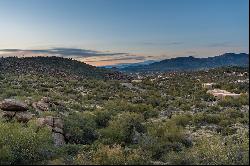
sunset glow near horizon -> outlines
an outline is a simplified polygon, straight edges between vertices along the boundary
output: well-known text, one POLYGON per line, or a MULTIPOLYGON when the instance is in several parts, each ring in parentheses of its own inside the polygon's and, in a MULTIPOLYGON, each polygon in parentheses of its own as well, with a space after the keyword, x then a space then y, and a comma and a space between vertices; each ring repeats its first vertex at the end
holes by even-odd
POLYGON ((76 59, 95 66, 101 66, 128 63, 133 63, 151 60, 160 60, 175 57, 185 56, 204 57, 220 55, 227 52, 231 52, 238 53, 242 52, 249 53, 249 0, 209 0, 205 1, 197 0, 89 0, 27 0, 23 1, 17 0, 0 0, 0 56, 59 56, 76 59))

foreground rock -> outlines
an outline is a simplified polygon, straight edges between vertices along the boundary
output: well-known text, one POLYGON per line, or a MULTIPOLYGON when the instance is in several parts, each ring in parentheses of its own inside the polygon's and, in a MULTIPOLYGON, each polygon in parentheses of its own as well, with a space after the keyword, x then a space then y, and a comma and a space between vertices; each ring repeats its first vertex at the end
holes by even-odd
POLYGON ((19 122, 27 123, 28 121, 32 119, 33 115, 29 112, 18 112, 16 113, 14 118, 19 122))
POLYGON ((28 106, 26 104, 16 100, 12 99, 6 99, 1 102, 0 103, 0 109, 4 111, 1 111, 1 117, 5 118, 7 120, 11 120, 15 119, 19 122, 27 123, 31 118, 32 120, 33 115, 29 112, 27 112, 28 108, 28 106))
POLYGON ((32 114, 29 112, 23 112, 7 111, 0 111, 1 113, 0 112, 0 117, 1 117, 9 121, 10 120, 16 119, 19 123, 20 122, 26 123, 33 118, 33 114, 32 114))
POLYGON ((52 135, 55 147, 56 146, 61 146, 65 144, 65 139, 63 134, 54 132, 53 131, 52 135))
POLYGON ((35 109, 37 112, 49 111, 50 103, 50 102, 49 98, 45 97, 43 97, 40 101, 36 102, 35 101, 32 105, 35 109))
POLYGON ((1 102, 0 103, 0 109, 2 109, 4 111, 27 111, 28 109, 28 105, 22 102, 12 99, 6 99, 1 102))
POLYGON ((39 118, 37 119, 37 123, 39 127, 47 126, 47 127, 51 128, 52 134, 53 139, 55 147, 56 146, 60 146, 65 144, 66 143, 64 134, 63 129, 63 122, 60 118, 49 116, 41 118, 39 118))

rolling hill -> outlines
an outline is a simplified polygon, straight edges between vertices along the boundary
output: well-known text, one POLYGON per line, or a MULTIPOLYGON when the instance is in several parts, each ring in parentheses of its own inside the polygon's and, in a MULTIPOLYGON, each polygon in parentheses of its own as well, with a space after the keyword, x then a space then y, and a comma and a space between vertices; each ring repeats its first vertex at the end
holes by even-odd
POLYGON ((12 57, 0 58, 0 73, 9 73, 19 75, 46 75, 54 77, 59 77, 78 78, 87 78, 110 79, 126 79, 126 75, 119 73, 121 72, 113 71, 108 69, 98 68, 76 60, 66 58, 58 57, 52 56, 54 57, 24 57, 20 58, 16 57, 12 57))
POLYGON ((164 60, 147 65, 130 66, 125 68, 119 70, 126 72, 157 72, 174 71, 195 70, 208 69, 212 68, 230 66, 243 66, 245 67, 249 65, 249 55, 245 53, 236 54, 234 53, 226 53, 224 54, 219 56, 204 58, 196 58, 192 56, 186 57, 180 57, 169 59, 164 60))

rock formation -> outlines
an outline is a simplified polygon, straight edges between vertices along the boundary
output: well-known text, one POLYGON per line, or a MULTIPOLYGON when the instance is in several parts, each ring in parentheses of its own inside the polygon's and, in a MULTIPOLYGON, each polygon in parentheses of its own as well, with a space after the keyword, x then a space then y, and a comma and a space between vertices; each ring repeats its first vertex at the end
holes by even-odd
POLYGON ((4 111, 1 112, 1 116, 6 119, 9 120, 15 119, 19 122, 23 122, 25 123, 32 119, 33 115, 29 112, 27 112, 28 108, 28 106, 26 104, 16 100, 12 99, 6 99, 1 102, 0 103, 0 109, 4 111))
POLYGON ((53 139, 55 146, 60 146, 66 143, 65 142, 65 141, 63 129, 63 123, 61 119, 56 117, 48 116, 47 116, 43 118, 38 118, 37 121, 37 125, 40 127, 46 126, 50 128, 51 128, 52 134, 53 139))

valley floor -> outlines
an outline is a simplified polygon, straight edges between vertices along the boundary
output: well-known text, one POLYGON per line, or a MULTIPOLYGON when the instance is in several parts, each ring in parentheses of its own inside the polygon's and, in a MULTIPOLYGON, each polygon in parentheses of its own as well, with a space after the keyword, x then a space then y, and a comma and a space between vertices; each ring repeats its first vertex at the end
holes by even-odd
POLYGON ((0 164, 110 164, 114 165, 135 164, 160 164, 164 165, 179 164, 233 165, 238 164, 243 165, 249 163, 249 68, 230 67, 214 69, 207 71, 158 73, 147 75, 134 76, 134 80, 105 80, 101 78, 93 78, 73 77, 67 73, 63 74, 47 74, 40 71, 20 73, 5 70, 0 72, 0 164), (226 97, 224 100, 216 98, 212 95, 207 93, 208 88, 203 88, 202 83, 215 83, 211 89, 221 89, 241 95, 237 98, 226 97))

